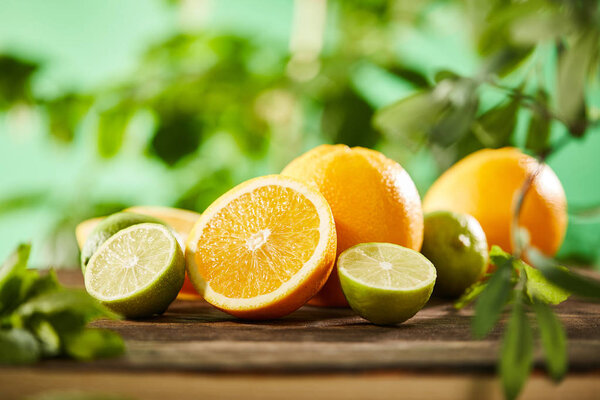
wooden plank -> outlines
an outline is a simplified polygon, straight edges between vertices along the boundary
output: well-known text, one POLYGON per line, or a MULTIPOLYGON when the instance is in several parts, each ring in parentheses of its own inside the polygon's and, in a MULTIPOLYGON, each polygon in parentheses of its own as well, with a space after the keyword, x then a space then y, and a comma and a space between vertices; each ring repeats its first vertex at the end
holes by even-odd
MULTIPOLYGON (((133 399, 162 400, 169 399, 186 400, 207 398, 211 399, 278 400, 284 399, 313 400, 317 399, 370 400, 398 399, 409 400, 424 399, 447 400, 502 400, 503 398, 497 379, 489 375, 391 373, 379 374, 342 374, 272 375, 175 373, 171 372, 156 373, 150 372, 139 373, 118 371, 114 372, 107 371, 95 372, 76 370, 67 372, 35 368, 24 368, 11 370, 0 370, 0 399, 5 400, 20 400, 28 396, 53 394, 65 396, 77 394, 118 395, 133 399)), ((599 399, 600 382, 595 374, 571 374, 557 387, 541 374, 533 374, 519 399, 563 400, 567 398, 581 400, 599 399)))

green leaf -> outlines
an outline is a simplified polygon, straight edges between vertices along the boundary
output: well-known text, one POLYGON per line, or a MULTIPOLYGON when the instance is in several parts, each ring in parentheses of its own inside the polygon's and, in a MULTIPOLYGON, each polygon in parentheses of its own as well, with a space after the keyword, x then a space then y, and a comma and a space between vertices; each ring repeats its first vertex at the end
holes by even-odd
POLYGON ((21 299, 24 284, 32 280, 32 276, 35 272, 26 270, 28 257, 30 252, 30 244, 20 244, 17 248, 7 259, 0 268, 0 316, 8 314, 17 307, 21 299))
POLYGON ((431 91, 420 91, 378 111, 374 117, 374 124, 388 139, 397 141, 411 148, 416 149, 426 141, 427 135, 434 123, 440 116, 446 104, 446 100, 436 98, 431 91))
POLYGON ((570 293, 560 287, 555 285, 546 279, 540 271, 524 263, 524 270, 527 276, 526 289, 527 295, 532 300, 536 298, 546 303, 556 305, 566 300, 570 295, 570 293))
POLYGON ((475 305, 475 314, 472 323, 472 330, 475 337, 480 339, 486 336, 497 322, 506 304, 510 297, 512 288, 511 278, 512 274, 512 259, 503 258, 494 262, 497 268, 482 291, 475 305))
POLYGON ((476 299, 481 293, 487 285, 487 281, 478 281, 472 285, 468 288, 466 290, 460 298, 453 304, 456 309, 462 309, 476 299))
POLYGON ((504 146, 508 144, 511 136, 515 128, 519 106, 519 102, 515 97, 504 104, 491 109, 478 118, 473 125, 473 132, 480 141, 487 147, 495 148, 504 146))
POLYGON ((151 143, 151 150, 167 164, 172 166, 184 157, 196 151, 201 142, 203 130, 202 122, 197 115, 183 113, 179 113, 175 115, 161 115, 159 124, 151 143))
POLYGON ((41 351, 45 357, 50 357, 58 355, 60 351, 61 341, 59 335, 51 324, 47 321, 41 318, 38 318, 35 323, 30 323, 29 326, 30 332, 34 334, 40 343, 41 351))
POLYGON ((511 315, 504 333, 501 348, 501 355, 499 365, 499 370, 504 391, 506 398, 511 400, 516 398, 520 392, 532 369, 533 353, 533 335, 531 327, 525 311, 521 296, 518 296, 514 303, 511 315))
POLYGON ((110 330, 96 329, 84 329, 77 334, 69 336, 65 342, 65 347, 67 354, 74 358, 84 360, 89 360, 97 358, 113 357, 123 354, 125 350, 125 346, 122 338, 116 333, 110 330))
POLYGON ((32 98, 31 91, 31 80, 34 74, 39 67, 37 64, 27 61, 9 56, 0 55, 0 110, 8 109, 13 105, 19 102, 31 102, 32 98))
POLYGON ((20 244, 17 248, 5 261, 0 268, 0 288, 10 276, 17 274, 25 270, 27 265, 27 261, 29 257, 31 246, 28 244, 20 244))
POLYGON ((550 376, 553 380, 558 382, 564 378, 568 368, 567 345, 566 333, 563 326, 558 318, 552 310, 550 306, 541 301, 534 301, 533 305, 536 315, 546 362, 546 366, 550 376))
POLYGON ((8 330, 0 330, 0 364, 29 364, 37 361, 40 356, 40 348, 38 342, 32 334, 23 329, 12 329, 8 330))
POLYGON ((39 276, 36 270, 36 277, 26 289, 23 295, 22 301, 26 301, 39 295, 55 291, 60 289, 60 285, 54 269, 50 269, 45 276, 39 276))
POLYGON ((88 97, 84 97, 74 94, 68 94, 44 103, 49 119, 49 131, 52 136, 62 142, 69 143, 74 139, 76 128, 90 108, 92 104, 92 100, 88 97))
POLYGON ((16 313, 22 317, 27 318, 35 313, 48 314, 59 313, 65 311, 69 311, 84 316, 86 320, 90 321, 96 318, 105 317, 116 319, 120 317, 100 304, 86 292, 84 290, 68 288, 40 295, 25 303, 16 310, 16 313))
POLYGON ((130 120, 133 114, 129 108, 120 104, 119 106, 106 110, 99 114, 98 128, 97 137, 98 151, 101 156, 105 158, 110 158, 116 155, 122 146, 126 130, 130 120))
MULTIPOLYGON (((551 119, 548 115, 542 115, 538 112, 532 112, 527 135, 525 147, 535 153, 542 153, 548 150, 549 146, 551 119)), ((536 96, 537 100, 540 104, 549 104, 547 93, 543 90, 539 90, 536 96)))
POLYGON ((575 41, 572 45, 561 54, 558 64, 557 89, 557 101, 558 113, 566 120, 569 125, 578 123, 579 118, 585 108, 585 93, 586 80, 591 71, 592 61, 597 59, 599 48, 598 44, 599 38, 597 29, 586 29, 575 41))
POLYGON ((550 282, 566 291, 578 296, 596 299, 600 299, 600 283, 596 280, 571 272, 566 268, 559 265, 552 259, 547 257, 538 250, 534 248, 528 248, 527 255, 532 263, 544 276, 550 282))

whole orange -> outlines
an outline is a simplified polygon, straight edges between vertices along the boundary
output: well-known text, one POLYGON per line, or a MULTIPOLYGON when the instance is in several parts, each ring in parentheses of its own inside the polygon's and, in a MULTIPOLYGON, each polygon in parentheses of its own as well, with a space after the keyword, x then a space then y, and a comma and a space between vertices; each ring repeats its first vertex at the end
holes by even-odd
MULTIPOLYGON (((358 147, 350 148, 345 145, 321 145, 296 158, 283 170, 281 174, 313 182, 317 186, 330 205, 334 217, 337 234, 337 255, 348 248, 360 243, 371 242, 384 242, 397 244, 419 251, 423 240, 423 216, 420 198, 416 188, 408 173, 396 162, 376 151, 358 147)), ((336 269, 335 268, 322 290, 311 299, 310 304, 322 306, 347 306, 348 304, 342 292, 336 269)))
MULTIPOLYGON (((488 245, 498 245, 507 251, 513 251, 511 240, 511 225, 513 209, 519 192, 529 175, 535 173, 539 166, 537 160, 515 148, 478 150, 458 162, 442 174, 435 182, 426 194, 423 204, 425 212, 437 210, 447 210, 472 215, 479 221, 487 237, 488 245)), ((518 224, 529 231, 531 244, 550 256, 554 255, 562 243, 567 226, 566 197, 559 179, 548 165, 544 165, 534 180, 525 197, 518 224)))

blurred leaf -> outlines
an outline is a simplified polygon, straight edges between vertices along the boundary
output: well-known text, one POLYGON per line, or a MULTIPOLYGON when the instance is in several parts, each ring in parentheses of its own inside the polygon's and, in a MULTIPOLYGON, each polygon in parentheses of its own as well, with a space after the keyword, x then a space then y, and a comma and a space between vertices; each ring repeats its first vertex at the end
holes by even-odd
POLYGON ((65 340, 65 347, 67 354, 74 358, 82 360, 90 360, 98 358, 114 357, 123 354, 125 350, 125 345, 122 338, 115 332, 109 330, 99 329, 92 329, 88 328, 80 331, 76 334, 69 337, 65 340))
POLYGON ((38 360, 40 356, 40 349, 37 341, 33 335, 24 329, 11 329, 9 330, 0 330, 0 364, 7 364, 11 365, 26 364, 32 363, 38 360))
POLYGON ((515 128, 519 106, 519 102, 517 98, 513 98, 504 104, 491 109, 478 118, 473 125, 473 131, 476 136, 486 147, 497 148, 509 144, 510 138, 515 128))
POLYGON ((546 362, 546 366, 550 375, 554 381, 558 382, 562 380, 566 373, 568 368, 567 343, 566 333, 563 326, 558 318, 549 306, 543 302, 538 301, 534 301, 533 305, 536 315, 541 338, 542 346, 544 350, 546 362))
POLYGON ((21 301, 26 301, 39 295, 55 291, 60 289, 60 285, 54 269, 50 269, 45 276, 37 277, 37 279, 33 280, 24 293, 21 301))
POLYGON ((17 248, 7 259, 0 268, 0 316, 5 315, 13 311, 19 304, 22 294, 22 288, 29 279, 26 268, 30 252, 30 244, 20 244, 17 248))
POLYGON ((32 76, 40 66, 37 64, 10 56, 0 55, 0 110, 4 110, 9 108, 16 103, 21 102, 31 102, 32 98, 30 85, 32 76))
MULTIPOLYGON (((532 112, 525 147, 535 153, 539 154, 548 150, 549 145, 551 121, 549 116, 542 115, 538 112, 532 112)), ((539 90, 537 95, 538 101, 542 104, 548 104, 548 96, 546 92, 542 90, 539 90)))
POLYGON ((586 79, 591 70, 592 62, 598 58, 599 46, 598 47, 599 37, 598 30, 594 29, 588 29, 579 36, 572 45, 563 52, 560 56, 558 64, 557 89, 557 101, 558 113, 566 120, 569 125, 576 123, 581 115, 585 113, 585 85, 586 79))
POLYGON ((600 282, 580 275, 572 272, 564 267, 560 266, 552 259, 547 257, 538 250, 533 248, 529 248, 526 253, 533 265, 543 274, 546 279, 555 285, 575 295, 589 298, 600 299, 600 282))
POLYGON ((439 117, 445 106, 446 101, 439 101, 433 96, 431 91, 422 91, 414 94, 380 110, 374 115, 374 125, 389 138, 400 142, 414 149, 418 147, 426 141, 427 135, 434 123, 439 117))
POLYGON ((67 94, 56 99, 46 102, 45 105, 49 118, 49 129, 52 136, 60 141, 69 143, 73 140, 76 128, 90 108, 92 103, 91 98, 87 97, 79 96, 75 94, 67 94))
POLYGON ((495 256, 492 260, 497 268, 481 293, 475 305, 475 314, 472 323, 472 330, 475 337, 480 339, 487 335, 499 319, 506 304, 510 297, 512 285, 511 283, 512 267, 512 259, 495 256))
POLYGON ((521 297, 520 296, 514 301, 512 312, 502 340, 501 352, 501 356, 499 364, 499 369, 506 399, 516 399, 531 371, 533 358, 533 335, 524 307, 521 297))
POLYGON ((536 298, 541 301, 554 305, 559 304, 564 301, 570 296, 569 292, 553 284, 546 279, 540 271, 533 268, 526 264, 524 264, 524 270, 527 276, 526 291, 529 297, 532 301, 536 298))
POLYGON ((356 146, 371 147, 375 145, 379 138, 378 132, 373 129, 371 122, 374 112, 373 108, 363 99, 356 94, 353 90, 347 88, 334 97, 326 100, 324 106, 322 120, 322 130, 332 143, 343 143, 351 147, 356 146))
POLYGON ((394 65, 390 67, 389 66, 388 71, 408 82, 412 83, 416 88, 424 89, 430 87, 429 80, 423 74, 418 71, 402 66, 398 65, 394 65))
MULTIPOLYGON (((475 117, 478 106, 478 98, 475 89, 474 83, 468 79, 460 79, 452 84, 448 97, 448 104, 432 127, 430 133, 430 141, 443 147, 447 147, 461 139, 468 131, 475 117)), ((442 87, 450 81, 443 81, 435 88, 434 95, 439 91, 443 91, 442 87)))
POLYGON ((151 143, 151 150, 162 160, 169 165, 173 165, 178 161, 185 156, 195 152, 201 142, 203 129, 202 123, 196 116, 189 114, 173 114, 175 115, 161 116, 158 128, 151 143))
POLYGON ((21 272, 25 271, 31 248, 30 244, 20 244, 9 256, 2 264, 0 267, 0 288, 4 285, 8 278, 21 272))
POLYGON ((454 306, 457 309, 462 309, 476 299, 480 295, 487 285, 487 281, 478 281, 472 285, 463 293, 459 299, 455 301, 454 306))
POLYGON ((9 213, 24 208, 34 207, 38 205, 47 199, 47 192, 43 191, 38 191, 40 192, 35 192, 15 195, 7 197, 0 199, 0 215, 5 213, 9 213))
POLYGON ((21 317, 29 317, 35 313, 50 314, 66 311, 70 311, 85 316, 88 322, 96 318, 105 317, 119 319, 118 315, 112 312, 103 306, 90 296, 85 290, 77 289, 63 288, 63 290, 46 293, 36 297, 20 306, 16 311, 21 317))
POLYGON ((441 70, 436 73, 434 77, 434 81, 439 84, 441 81, 448 80, 452 81, 457 80, 461 78, 460 75, 459 75, 452 71, 446 70, 441 70))
POLYGON ((33 324, 31 321, 28 325, 29 331, 34 334, 39 342, 41 352, 44 357, 52 357, 57 355, 60 353, 61 341, 56 331, 50 323, 42 318, 37 318, 33 324))
POLYGON ((120 105, 104 111, 99 114, 98 128, 97 137, 98 151, 101 156, 105 158, 110 158, 116 155, 119 151, 123 143, 126 130, 133 113, 126 105, 120 105))

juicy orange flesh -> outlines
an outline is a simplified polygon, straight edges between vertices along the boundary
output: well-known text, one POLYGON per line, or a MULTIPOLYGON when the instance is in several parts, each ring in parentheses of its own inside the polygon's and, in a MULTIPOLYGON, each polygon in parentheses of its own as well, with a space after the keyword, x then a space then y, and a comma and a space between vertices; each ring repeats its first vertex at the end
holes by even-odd
POLYGON ((249 298, 273 292, 300 270, 312 255, 319 241, 319 217, 315 205, 304 196, 293 189, 274 185, 257 188, 236 198, 216 213, 206 225, 198 242, 198 247, 195 255, 200 275, 206 280, 214 291, 230 298, 249 298))

